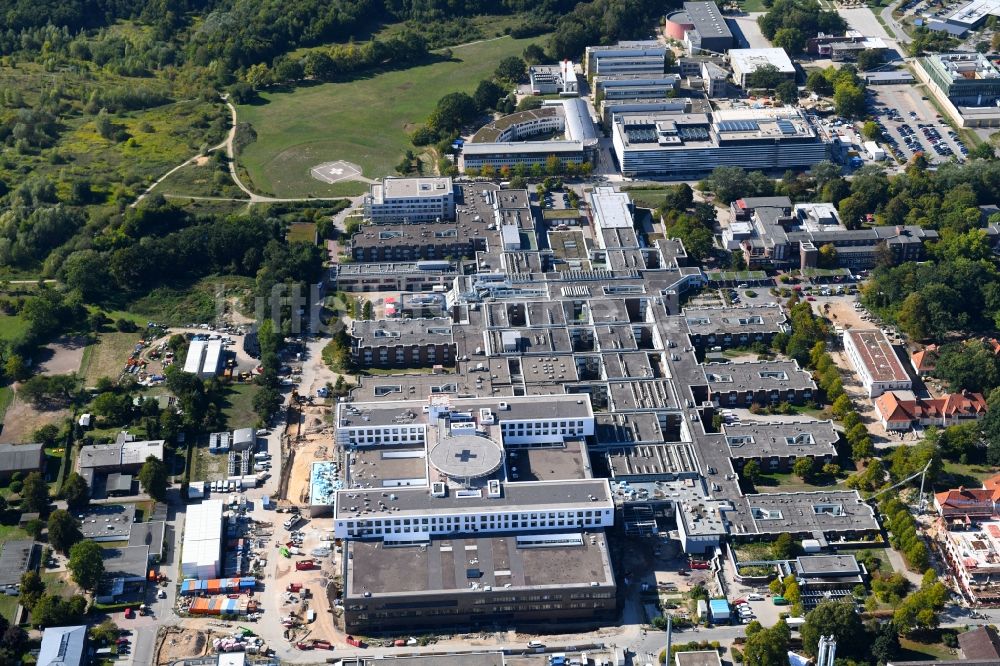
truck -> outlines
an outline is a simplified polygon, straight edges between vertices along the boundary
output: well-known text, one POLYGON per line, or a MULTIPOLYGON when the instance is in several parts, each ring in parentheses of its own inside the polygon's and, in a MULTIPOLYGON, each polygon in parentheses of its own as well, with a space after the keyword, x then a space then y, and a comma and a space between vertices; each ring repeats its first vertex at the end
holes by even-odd
POLYGON ((283 523, 284 528, 290 530, 297 526, 301 519, 300 515, 294 513, 290 518, 283 523))
POLYGON ((289 583, 287 586, 286 591, 290 592, 297 593, 301 591, 303 587, 301 583, 289 583))
POLYGON ((345 641, 350 645, 354 647, 361 648, 363 649, 367 647, 365 643, 359 639, 356 638, 351 635, 347 635, 345 641))
POLYGON ((313 639, 313 646, 318 649, 331 650, 333 649, 333 645, 329 641, 320 639, 313 639))
POLYGON ((315 568, 315 561, 310 559, 306 560, 296 561, 295 566, 296 570, 303 571, 311 570, 315 568))
POLYGON ((301 642, 297 642, 296 645, 297 649, 302 650, 310 650, 314 649, 314 645, 311 643, 301 642))

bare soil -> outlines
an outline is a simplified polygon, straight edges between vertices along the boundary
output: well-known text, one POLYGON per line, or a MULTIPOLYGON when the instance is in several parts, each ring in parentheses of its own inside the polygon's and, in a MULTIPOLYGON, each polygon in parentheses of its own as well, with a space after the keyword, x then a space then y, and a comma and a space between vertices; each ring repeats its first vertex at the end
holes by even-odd
POLYGON ((40 353, 41 357, 38 363, 39 373, 45 375, 56 375, 73 373, 80 371, 86 340, 76 337, 64 337, 43 347, 40 353))
POLYGON ((58 423, 70 415, 69 409, 38 410, 29 403, 15 396, 14 401, 8 409, 4 417, 3 429, 0 433, 0 443, 25 443, 31 441, 34 432, 40 427, 49 423, 58 423))

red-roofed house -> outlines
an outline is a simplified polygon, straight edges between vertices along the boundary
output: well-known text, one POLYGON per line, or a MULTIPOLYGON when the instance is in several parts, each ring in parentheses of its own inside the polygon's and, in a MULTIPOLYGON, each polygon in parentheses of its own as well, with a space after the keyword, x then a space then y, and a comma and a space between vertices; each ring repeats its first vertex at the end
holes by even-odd
POLYGON ((966 392, 949 394, 940 398, 927 399, 917 398, 908 393, 904 394, 890 391, 879 396, 873 401, 882 423, 886 430, 903 431, 908 430, 915 425, 944 427, 961 424, 982 418, 989 408, 982 394, 966 392))
POLYGON ((993 491, 988 489, 968 489, 962 487, 935 494, 934 506, 940 515, 947 520, 987 520, 994 516, 996 505, 993 498, 993 491))
POLYGON ((939 349, 937 345, 931 344, 921 350, 916 352, 911 355, 911 364, 916 372, 922 377, 929 375, 934 371, 938 357, 938 353, 939 349))

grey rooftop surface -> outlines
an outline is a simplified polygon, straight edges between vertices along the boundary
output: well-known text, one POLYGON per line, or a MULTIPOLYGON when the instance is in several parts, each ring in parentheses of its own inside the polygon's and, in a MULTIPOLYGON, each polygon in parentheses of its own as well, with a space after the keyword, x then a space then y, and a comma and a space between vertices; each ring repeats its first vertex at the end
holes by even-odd
POLYGON ((712 392, 723 394, 731 391, 766 390, 816 389, 815 383, 809 374, 801 369, 795 361, 759 361, 755 362, 720 364, 708 364, 703 366, 707 383, 712 392))
POLYGON ((685 308, 682 312, 691 335, 719 335, 745 333, 775 333, 782 330, 787 320, 781 307, 776 304, 738 307, 707 307, 685 308))
MULTIPOLYGON (((585 419, 593 415, 588 398, 565 394, 542 401, 529 398, 455 398, 451 403, 457 411, 476 411, 481 408, 491 408, 499 422, 544 419, 585 419), (504 410, 499 409, 500 402, 505 402, 508 408, 504 410)), ((427 416, 422 410, 427 404, 427 400, 408 400, 391 403, 346 403, 339 406, 338 418, 340 427, 363 428, 369 426, 404 425, 427 425, 427 416)))
POLYGON ((596 438, 598 443, 604 445, 648 443, 663 442, 663 435, 658 416, 651 412, 631 412, 629 413, 603 413, 595 415, 596 425, 596 438))
POLYGON ((631 447, 611 450, 608 454, 608 463, 613 477, 617 479, 633 477, 674 476, 698 475, 699 467, 693 447, 687 443, 673 443, 671 444, 642 444, 631 447))
POLYGON ((854 555, 810 555, 798 557, 796 561, 796 571, 804 576, 857 575, 861 573, 861 569, 854 555))
POLYGON ((117 540, 128 540, 131 527, 135 519, 135 504, 104 505, 93 505, 79 514, 76 514, 81 524, 81 531, 86 538, 102 538, 107 541, 112 537, 117 537, 117 540))
POLYGON ((28 570, 32 563, 36 546, 35 542, 29 538, 25 540, 14 540, 3 543, 0 553, 0 586, 16 585, 20 583, 22 575, 28 570))
POLYGON ((501 484, 501 498, 488 498, 484 487, 480 497, 457 496, 455 489, 449 488, 446 497, 433 497, 428 488, 397 488, 370 490, 342 490, 337 492, 335 520, 364 520, 437 514, 461 514, 473 512, 485 514, 495 511, 557 509, 561 506, 577 506, 590 503, 594 510, 609 509, 612 503, 607 479, 587 479, 535 482, 517 482, 501 484))
POLYGON ((423 345, 428 344, 447 344, 453 341, 451 320, 444 318, 433 318, 431 319, 403 319, 359 320, 354 321, 351 333, 357 346, 364 347, 423 345))
POLYGON ((784 532, 838 532, 878 530, 879 526, 872 507, 863 501, 857 491, 821 491, 815 492, 755 494, 745 495, 745 500, 749 505, 754 526, 757 532, 763 534, 778 534, 784 532))
POLYGON ((39 443, 29 444, 0 444, 0 469, 2 473, 35 469, 40 469, 43 453, 43 444, 39 443))
MULTIPOLYGON (((714 650, 706 651, 682 652, 675 653, 674 666, 721 666, 721 659, 718 652, 714 650)), ((689 5, 694 3, 685 3, 689 5)))
POLYGON ((474 433, 462 434, 450 433, 442 426, 432 430, 429 440, 429 459, 434 468, 452 479, 473 479, 485 477, 493 473, 503 464, 503 446, 492 438, 474 433))
POLYGON ((511 589, 540 589, 573 586, 590 587, 591 581, 612 586, 613 580, 604 531, 578 533, 568 529, 566 534, 582 534, 582 544, 518 549, 516 535, 484 537, 452 537, 432 539, 426 548, 409 547, 387 548, 378 542, 349 541, 348 574, 345 581, 349 598, 361 597, 366 591, 370 596, 472 591, 466 571, 473 566, 483 574, 473 582, 501 591, 509 584, 511 589), (469 564, 470 559, 479 561, 474 565, 469 564))
POLYGON ((830 420, 823 421, 767 422, 748 421, 732 424, 724 424, 723 428, 731 457, 741 459, 796 456, 810 456, 819 457, 836 455, 835 445, 839 437, 830 420))

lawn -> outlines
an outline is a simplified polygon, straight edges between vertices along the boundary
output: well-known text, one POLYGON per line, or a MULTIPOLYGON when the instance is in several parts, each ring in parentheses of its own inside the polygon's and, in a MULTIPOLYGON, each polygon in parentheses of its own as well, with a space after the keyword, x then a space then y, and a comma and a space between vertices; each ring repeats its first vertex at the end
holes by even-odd
POLYGON ((900 637, 900 642, 901 650, 898 656, 899 660, 926 661, 948 660, 956 658, 955 651, 940 643, 924 643, 904 637, 900 637))
POLYGON ((9 386, 0 387, 0 424, 2 424, 7 410, 13 401, 14 397, 13 389, 9 386))
POLYGON ((208 158, 200 164, 190 164, 180 169, 169 176, 153 190, 162 194, 233 198, 249 200, 244 192, 238 188, 232 180, 228 170, 220 169, 214 159, 208 158))
POLYGON ((41 577, 46 586, 46 592, 64 597, 69 597, 80 594, 80 589, 69 577, 68 572, 60 571, 61 572, 46 571, 43 566, 41 573, 41 577))
POLYGON ((623 188, 629 195, 638 207, 652 209, 656 209, 662 206, 666 195, 673 187, 671 186, 662 186, 656 187, 644 186, 642 187, 634 187, 623 188))
POLYGON ((427 63, 403 70, 388 71, 360 80, 300 87, 290 92, 264 92, 259 103, 238 107, 239 122, 249 122, 257 133, 257 140, 245 148, 239 159, 257 191, 285 197, 316 196, 337 196, 360 193, 366 188, 359 182, 327 185, 310 177, 309 169, 320 163, 342 159, 360 165, 369 179, 391 174, 410 145, 408 134, 426 120, 440 97, 454 91, 473 92, 478 82, 491 74, 499 60, 508 55, 520 55, 525 47, 540 38, 518 40, 506 37, 492 41, 454 47, 451 60, 427 63))
POLYGON ((12 340, 20 337, 27 328, 27 324, 25 320, 18 316, 14 316, 4 314, 0 316, 0 338, 7 340, 12 340))
POLYGON ((224 402, 222 411, 226 419, 227 426, 230 430, 254 426, 258 418, 253 408, 253 398, 261 388, 255 384, 232 384, 225 389, 223 393, 224 402))
POLYGON ((934 480, 934 487, 943 489, 963 486, 968 487, 979 487, 984 479, 997 474, 998 469, 985 464, 968 464, 946 461, 943 465, 942 472, 938 479, 934 480))
POLYGON ((295 223, 290 226, 286 234, 286 239, 289 243, 299 241, 310 243, 314 243, 315 239, 316 227, 315 223, 295 223))
POLYGON ((775 492, 807 492, 842 489, 845 487, 841 484, 832 484, 816 485, 803 482, 801 478, 791 473, 762 473, 758 481, 755 485, 756 492, 762 493, 775 492))
POLYGON ((880 562, 879 571, 882 573, 892 573, 894 569, 887 555, 886 549, 882 548, 868 548, 864 549, 852 549, 838 550, 837 554, 853 555, 857 558, 863 555, 872 556, 880 562))
POLYGON ((12 596, 4 594, 0 596, 0 615, 9 622, 13 622, 17 607, 19 603, 19 598, 16 596, 12 596))

